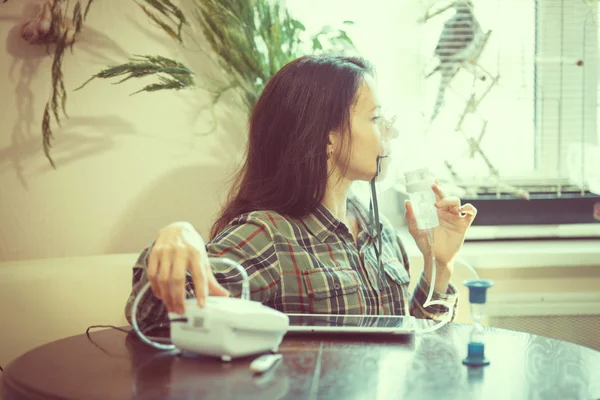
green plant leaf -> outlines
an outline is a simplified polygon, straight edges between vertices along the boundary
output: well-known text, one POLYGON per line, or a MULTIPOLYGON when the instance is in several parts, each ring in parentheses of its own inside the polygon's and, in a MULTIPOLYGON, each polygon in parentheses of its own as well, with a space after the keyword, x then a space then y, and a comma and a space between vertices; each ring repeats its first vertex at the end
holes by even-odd
POLYGON ((149 84, 142 89, 133 93, 134 94, 144 91, 152 92, 160 90, 178 90, 195 86, 193 72, 180 62, 161 56, 149 56, 136 56, 127 63, 106 68, 94 75, 75 90, 79 90, 95 79, 109 79, 119 77, 124 77, 114 84, 119 84, 134 78, 141 78, 154 75, 158 76, 159 83, 149 84))
POLYGON ((322 50, 323 48, 323 47, 320 41, 316 38, 314 38, 313 41, 313 50, 322 50))
POLYGON ((340 30, 338 36, 336 37, 346 42, 351 45, 353 45, 353 43, 351 39, 344 30, 340 30))
POLYGON ((299 21, 295 19, 291 19, 291 23, 294 28, 298 30, 305 31, 306 29, 304 25, 299 21))
POLYGON ((151 20, 153 21, 172 38, 183 44, 182 31, 182 27, 188 23, 187 19, 181 9, 174 4, 169 0, 140 0, 147 4, 142 4, 136 1, 138 5, 151 20), (152 8, 154 10, 163 17, 160 17, 151 11, 152 8))

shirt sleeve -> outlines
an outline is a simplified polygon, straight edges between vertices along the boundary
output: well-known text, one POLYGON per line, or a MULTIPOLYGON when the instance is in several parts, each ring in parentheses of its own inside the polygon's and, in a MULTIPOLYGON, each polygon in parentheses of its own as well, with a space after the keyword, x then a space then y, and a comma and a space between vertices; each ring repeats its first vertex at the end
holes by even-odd
MULTIPOLYGON (((211 264, 215 277, 220 284, 230 291, 233 297, 241 296, 242 276, 236 268, 218 262, 218 258, 223 257, 240 264, 246 271, 249 277, 250 299, 265 303, 270 301, 275 295, 279 289, 280 279, 280 269, 270 228, 265 222, 260 219, 246 216, 238 218, 226 227, 222 232, 206 245, 207 254, 211 260, 211 264)), ((136 319, 141 330, 145 330, 168 321, 168 314, 163 302, 155 296, 150 288, 141 298, 136 311, 136 319)), ((146 274, 148 258, 154 242, 141 252, 133 268, 132 279, 132 290, 125 306, 125 316, 131 325, 131 313, 135 299, 148 280, 146 274)), ((186 273, 185 293, 187 299, 194 296, 193 280, 189 269, 186 273)))
MULTIPOLYGON (((446 317, 447 312, 449 312, 449 307, 438 304, 430 305, 426 308, 423 306, 429 294, 430 286, 423 273, 420 277, 413 294, 410 307, 410 313, 417 318, 430 319, 440 321, 446 317)), ((451 322, 456 318, 458 299, 458 291, 452 282, 449 282, 446 293, 441 293, 434 290, 432 294, 431 301, 442 301, 448 304, 452 309, 452 316, 449 322, 451 322)))
POLYGON ((211 264, 216 278, 219 283, 231 292, 233 297, 240 297, 242 286, 242 276, 237 268, 218 262, 218 258, 222 257, 239 263, 244 269, 248 275, 251 300, 267 303, 271 302, 280 289, 281 271, 273 237, 271 226, 260 218, 252 217, 243 217, 236 220, 223 231, 207 244, 207 252, 210 258, 215 260, 211 264))

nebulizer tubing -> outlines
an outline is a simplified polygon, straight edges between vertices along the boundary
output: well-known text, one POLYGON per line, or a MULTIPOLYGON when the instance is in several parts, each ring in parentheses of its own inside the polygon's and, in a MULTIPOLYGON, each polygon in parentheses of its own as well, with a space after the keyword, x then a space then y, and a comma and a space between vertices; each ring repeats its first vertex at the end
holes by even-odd
MULTIPOLYGON (((156 342, 148 338, 139 328, 137 320, 137 310, 142 297, 147 292, 151 285, 150 282, 146 282, 136 296, 133 303, 131 314, 131 322, 134 331, 143 342, 151 346, 160 350, 167 350, 171 351, 177 349, 175 345, 156 342)), ((234 268, 237 269, 242 277, 242 284, 241 299, 245 300, 249 300, 250 296, 249 285, 249 278, 246 270, 238 263, 226 258, 217 258, 209 257, 208 259, 211 264, 225 264, 234 268)))
POLYGON ((430 247, 431 257, 431 278, 429 284, 429 290, 428 295, 423 305, 424 309, 432 305, 439 305, 446 306, 448 310, 445 317, 439 323, 423 329, 414 331, 418 334, 431 333, 445 326, 454 316, 454 304, 440 300, 432 300, 436 279, 436 262, 434 249, 433 228, 427 228, 428 243, 430 247))
POLYGON ((428 295, 423 305, 423 309, 433 305, 439 305, 446 306, 448 310, 444 319, 439 323, 420 330, 415 331, 415 333, 428 333, 436 331, 446 325, 453 318, 453 304, 449 302, 441 300, 432 300, 434 290, 436 281, 437 269, 434 247, 435 247, 433 230, 439 225, 439 221, 436 206, 435 208, 436 197, 431 187, 433 181, 432 176, 427 168, 423 168, 405 173, 406 190, 409 195, 413 212, 416 219, 418 229, 427 233, 429 249, 431 256, 431 275, 429 283, 429 290, 428 295))

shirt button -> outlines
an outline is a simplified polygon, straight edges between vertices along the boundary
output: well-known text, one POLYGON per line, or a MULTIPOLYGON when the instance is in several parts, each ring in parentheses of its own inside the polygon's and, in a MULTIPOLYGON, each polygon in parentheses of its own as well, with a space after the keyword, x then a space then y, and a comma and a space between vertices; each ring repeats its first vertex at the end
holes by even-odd
POLYGON ((335 282, 334 285, 334 289, 338 290, 340 289, 340 285, 339 282, 335 282))

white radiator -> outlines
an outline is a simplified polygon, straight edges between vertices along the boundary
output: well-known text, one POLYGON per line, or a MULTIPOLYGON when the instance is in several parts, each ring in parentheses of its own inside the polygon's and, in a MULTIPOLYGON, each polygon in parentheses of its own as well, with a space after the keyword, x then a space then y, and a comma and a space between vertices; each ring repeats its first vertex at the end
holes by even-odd
POLYGON ((501 294, 488 297, 487 312, 489 326, 525 332, 570 342, 589 347, 600 351, 600 287, 598 292, 556 293, 523 293, 501 294))

